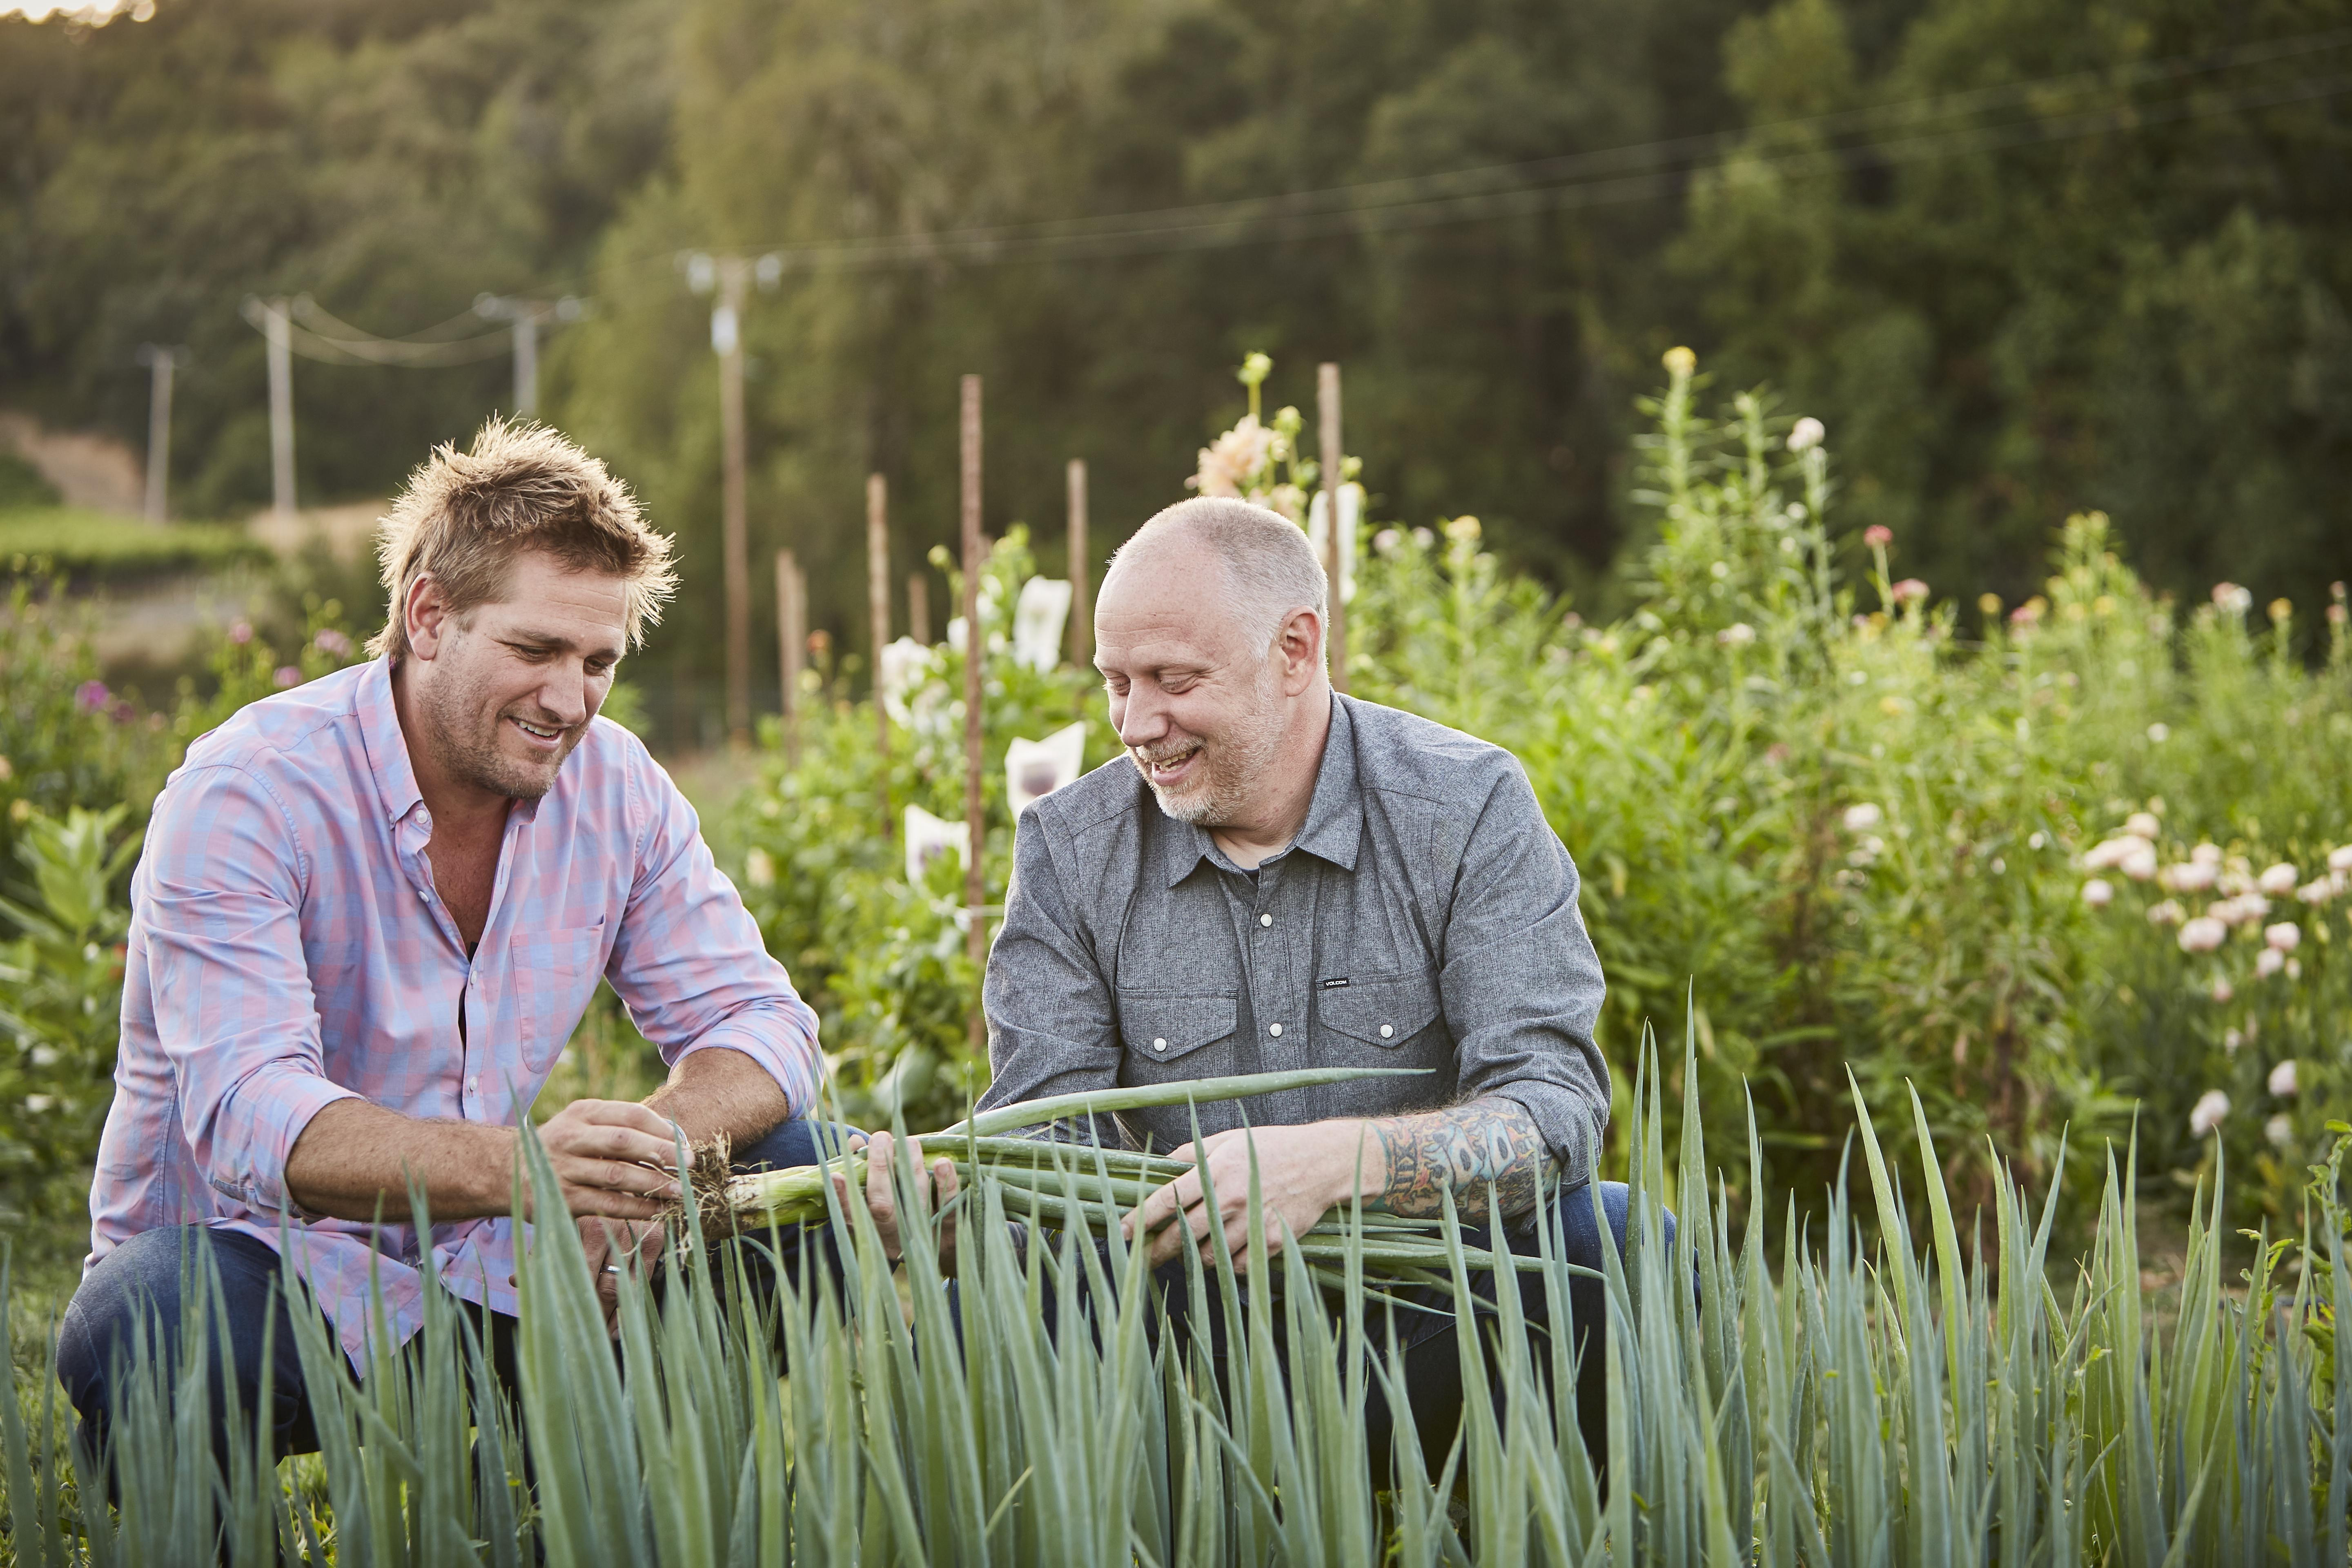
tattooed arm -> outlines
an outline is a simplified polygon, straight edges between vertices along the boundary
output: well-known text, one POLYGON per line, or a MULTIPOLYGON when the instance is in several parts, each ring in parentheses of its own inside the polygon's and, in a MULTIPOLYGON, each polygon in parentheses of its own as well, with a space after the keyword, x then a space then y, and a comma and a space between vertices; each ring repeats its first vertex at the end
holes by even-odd
MULTIPOLYGON (((1457 1212, 1466 1222, 1486 1220, 1490 1185, 1504 1217, 1524 1214, 1538 1203, 1549 1156, 1531 1114, 1515 1100, 1501 1095, 1489 1095, 1439 1111, 1368 1121, 1384 1172, 1377 1189, 1365 1192, 1365 1208, 1415 1217, 1433 1217, 1444 1213, 1443 1192, 1451 1189, 1457 1212)), ((1366 1160, 1368 1177, 1373 1162, 1366 1160)))

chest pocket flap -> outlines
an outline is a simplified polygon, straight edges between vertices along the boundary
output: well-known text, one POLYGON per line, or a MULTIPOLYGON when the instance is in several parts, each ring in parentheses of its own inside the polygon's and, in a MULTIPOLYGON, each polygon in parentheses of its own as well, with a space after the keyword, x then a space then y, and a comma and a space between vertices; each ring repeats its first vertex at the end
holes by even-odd
POLYGON ((1122 1033, 1130 1054, 1150 1062, 1173 1060, 1210 1044, 1231 1037, 1237 1026, 1238 994, 1135 991, 1119 997, 1122 1033))
POLYGON ((1399 974, 1355 978, 1346 986, 1318 990, 1318 1015, 1323 1026, 1344 1036, 1384 1047, 1401 1047, 1425 1030, 1440 1015, 1439 996, 1433 975, 1423 971, 1399 974))

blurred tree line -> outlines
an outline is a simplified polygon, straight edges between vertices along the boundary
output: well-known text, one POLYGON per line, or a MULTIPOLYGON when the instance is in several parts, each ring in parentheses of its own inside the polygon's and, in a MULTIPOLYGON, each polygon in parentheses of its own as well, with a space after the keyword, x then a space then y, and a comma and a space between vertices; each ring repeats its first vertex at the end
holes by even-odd
MULTIPOLYGON (((706 311, 676 265, 681 248, 791 249, 1122 214, 1165 214, 1116 244, 902 245, 882 262, 803 254, 747 311, 755 552, 793 546, 811 569, 820 624, 856 633, 862 606, 861 477, 889 474, 900 572, 954 532, 956 374, 988 376, 990 527, 1026 518, 1058 571, 1063 459, 1088 458, 1102 548, 1170 499, 1238 396, 1227 368, 1249 348, 1276 353, 1270 404, 1310 403, 1316 360, 1345 362, 1349 430, 1385 518, 1475 512, 1504 553, 1593 600, 1633 552, 1624 439, 1665 346, 1688 341, 1727 386, 1769 380, 1839 438, 1846 528, 1893 526, 1903 566, 1949 592, 2020 594, 2069 510, 2105 508, 2155 583, 2191 594, 2222 574, 2309 604, 2352 564, 2343 498, 2352 475, 2352 4, 2117 0, 2060 8, 2012 0, 1104 0, 1090 5, 994 0, 159 0, 149 21, 0 26, 0 401, 63 422, 143 431, 142 341, 190 343, 173 462, 185 510, 226 515, 268 498, 263 347, 236 312, 244 295, 306 292, 342 319, 394 336, 460 315, 481 290, 590 297, 593 314, 547 343, 543 406, 634 480, 687 548, 689 595, 654 643, 656 709, 700 708, 717 669, 718 395, 706 311), (1279 206, 1238 226, 1207 227, 1207 204, 1349 186, 1337 218, 1279 206)), ((506 363, 425 372, 297 363, 299 469, 310 499, 383 495, 425 451, 509 399, 506 363)))

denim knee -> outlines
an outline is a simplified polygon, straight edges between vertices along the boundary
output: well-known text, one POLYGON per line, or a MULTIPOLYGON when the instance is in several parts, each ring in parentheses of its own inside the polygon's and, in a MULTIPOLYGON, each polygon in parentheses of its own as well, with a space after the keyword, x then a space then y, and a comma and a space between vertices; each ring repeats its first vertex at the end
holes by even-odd
POLYGON ((819 1163, 848 1148, 847 1138, 863 1134, 847 1125, 806 1119, 794 1119, 779 1123, 767 1133, 731 1152, 730 1164, 736 1171, 780 1170, 819 1163))

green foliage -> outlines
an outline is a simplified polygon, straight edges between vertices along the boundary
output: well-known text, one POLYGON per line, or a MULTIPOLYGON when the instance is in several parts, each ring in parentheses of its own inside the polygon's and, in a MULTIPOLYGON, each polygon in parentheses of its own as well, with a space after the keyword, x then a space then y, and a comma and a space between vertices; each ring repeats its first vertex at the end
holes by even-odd
POLYGON ((27 510, 57 507, 60 501, 59 493, 29 462, 11 452, 0 451, 0 514, 27 510))
MULTIPOLYGON (((851 1118, 879 1126, 899 1112, 916 1125, 946 1123, 986 1084, 986 1064, 970 1052, 967 1023, 979 991, 960 919, 964 875, 954 855, 934 858, 918 887, 905 878, 904 815, 910 805, 958 825, 963 821, 963 653, 945 642, 918 654, 895 702, 887 768, 877 752, 874 702, 850 702, 842 666, 820 661, 803 705, 800 768, 772 762, 765 781, 739 798, 719 831, 768 944, 819 1012, 835 1089, 851 1118)), ((1041 738, 1076 721, 1087 725, 1085 756, 1097 763, 1119 750, 1089 674, 1060 664, 1040 671, 1013 657, 1013 608, 1034 567, 1025 528, 1016 525, 992 547, 979 588, 984 668, 983 866, 989 903, 1002 904, 1013 839, 1003 756, 1013 737, 1041 738)), ((947 569, 959 605, 961 574, 947 569)))
POLYGON ((0 947, 0 1105, 10 1113, 0 1121, 0 1210, 14 1223, 23 1222, 55 1179, 86 1173, 110 1100, 129 914, 116 895, 116 886, 139 850, 140 837, 121 831, 129 808, 120 804, 100 813, 74 806, 61 821, 34 815, 25 825, 16 849, 31 877, 19 900, 0 899, 0 910, 23 934, 0 947))
POLYGON ((139 520, 78 509, 55 508, 41 510, 0 510, 0 575, 45 579, 55 574, 83 583, 268 563, 269 550, 233 525, 191 523, 151 524, 139 520))
MULTIPOLYGON (((2352 1361, 2333 1354, 2334 1308, 2352 1288, 2340 1171, 2347 1141, 2307 1172, 2305 1218, 2235 1274, 2200 1198, 2184 1227, 2189 1273, 2169 1321, 2145 1311, 2129 1169, 2109 1156, 2085 1254, 2053 1269, 2054 1190, 2037 1202, 2004 1170, 1992 1185, 1994 1230, 1965 1251, 1933 1148, 1890 1160, 1866 1112, 1858 1117, 1866 1196, 1837 1181, 1825 1216, 1734 1219, 1713 1196, 1703 1113, 1687 1065, 1680 1148, 1672 1151, 1654 1050, 1643 1050, 1622 1173, 1632 1186, 1629 1247, 1603 1248, 1606 1469, 1581 1437, 1570 1337, 1528 1330, 1517 1290, 1496 1292, 1491 1331, 1459 1335, 1464 1405, 1459 1433, 1421 1430, 1405 1398, 1397 1325, 1366 1298, 1360 1241, 1323 1294, 1295 1251, 1219 1255, 1179 1281, 1199 1322, 1213 1291, 1232 1323, 1220 1363, 1166 1330, 1139 1247, 1043 1228, 1016 1247, 1003 1221, 1021 1192, 984 1175, 961 1198, 953 1316, 922 1204, 911 1202, 902 1279, 862 1205, 831 1217, 851 1267, 765 1307, 745 1295, 689 1215, 660 1295, 626 1278, 613 1345, 572 1226, 547 1226, 520 1260, 519 1397, 500 1398, 467 1315, 431 1289, 421 1339, 354 1377, 298 1278, 293 1319, 322 1453, 276 1466, 240 1441, 217 1455, 198 1419, 217 1371, 201 1351, 206 1291, 193 1290, 184 1363, 136 1362, 121 1383, 109 1509, 65 1447, 49 1335, 10 1346, 11 1390, 0 1405, 0 1515, 19 1563, 166 1560, 217 1538, 231 1563, 424 1561, 498 1564, 604 1559, 670 1564, 1293 1563, 1885 1565, 1971 1562, 2341 1563, 2352 1505, 2352 1361), (1098 1310, 1046 1325, 1036 1301, 1085 1284, 1098 1310), (1395 1416, 1389 1447, 1371 1440, 1374 1394, 1395 1416)), ((1545 1237, 1532 1259, 1554 1325, 1566 1324, 1569 1276, 1545 1237)), ((1452 1310, 1469 1317, 1474 1279, 1450 1220, 1452 1310)), ((550 1204, 555 1179, 534 1148, 530 1177, 550 1204)))

